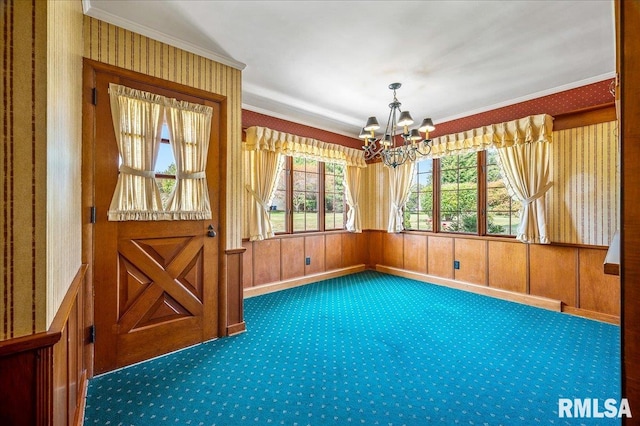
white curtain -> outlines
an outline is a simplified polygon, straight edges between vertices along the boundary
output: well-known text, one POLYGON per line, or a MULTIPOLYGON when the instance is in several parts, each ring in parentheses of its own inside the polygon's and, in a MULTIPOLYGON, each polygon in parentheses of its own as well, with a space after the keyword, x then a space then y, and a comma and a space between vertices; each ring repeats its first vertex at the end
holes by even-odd
POLYGON ((550 244, 547 234, 545 199, 545 193, 553 186, 549 179, 549 158, 550 144, 547 140, 539 142, 528 143, 497 149, 499 156, 499 163, 509 194, 521 201, 523 206, 516 238, 525 243, 531 243, 550 244))
POLYGON ((181 220, 202 220, 211 218, 211 210, 206 175, 207 156, 209 147, 212 111, 211 107, 187 102, 167 99, 167 120, 172 148, 176 162, 176 182, 175 187, 168 201, 166 211, 168 219, 181 220))
POLYGON ((345 191, 346 201, 349 207, 347 215, 346 229, 350 232, 361 233, 362 231, 361 215, 360 211, 359 202, 361 190, 361 172, 362 168, 354 166, 346 166, 345 171, 345 191))
POLYGON ((246 165, 249 169, 248 183, 245 185, 248 195, 246 204, 249 211, 249 239, 252 241, 263 240, 274 236, 274 234, 268 212, 270 203, 275 193, 277 180, 278 176, 283 164, 284 156, 276 152, 270 151, 254 150, 256 151, 250 151, 248 157, 250 163, 246 165))
POLYGON ((162 96, 110 83, 109 92, 113 123, 121 161, 117 183, 108 213, 108 220, 113 221, 138 220, 159 220, 164 216, 159 190, 156 184, 154 169, 159 150, 161 128, 164 111, 162 96))
POLYGON ((403 218, 403 210, 408 198, 412 179, 414 174, 415 164, 414 162, 409 161, 396 167, 388 167, 389 175, 390 197, 391 205, 387 232, 391 233, 396 233, 404 231, 403 218))

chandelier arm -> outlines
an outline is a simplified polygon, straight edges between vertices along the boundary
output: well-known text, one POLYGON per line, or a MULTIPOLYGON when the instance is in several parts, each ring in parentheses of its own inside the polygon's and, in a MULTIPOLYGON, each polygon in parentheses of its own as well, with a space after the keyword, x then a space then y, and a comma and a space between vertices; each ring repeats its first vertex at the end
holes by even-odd
MULTIPOLYGON (((407 126, 403 127, 401 133, 398 133, 398 113, 402 114, 401 103, 398 101, 396 91, 401 85, 400 83, 393 83, 388 86, 393 92, 393 101, 388 105, 390 109, 388 118, 384 133, 379 139, 375 137, 373 131, 371 131, 371 137, 365 138, 365 145, 363 146, 364 154, 366 160, 372 160, 376 158, 380 158, 386 166, 395 167, 403 164, 408 161, 415 161, 418 155, 423 156, 427 156, 432 152, 431 139, 424 139, 418 143, 415 133, 413 137, 407 126), (402 140, 401 144, 396 140, 396 136, 400 136, 402 140)), ((428 120, 432 129, 433 125, 430 119, 424 119, 423 123, 428 120)))

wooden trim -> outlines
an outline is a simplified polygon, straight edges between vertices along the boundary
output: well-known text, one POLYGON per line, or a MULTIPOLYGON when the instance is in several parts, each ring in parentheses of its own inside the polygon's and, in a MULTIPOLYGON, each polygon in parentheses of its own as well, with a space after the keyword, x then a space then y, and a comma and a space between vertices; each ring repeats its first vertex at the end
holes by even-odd
MULTIPOLYGON (((94 183, 94 162, 95 153, 94 144, 84 143, 95 138, 95 109, 93 103, 92 88, 96 86, 95 72, 85 58, 83 62, 82 111, 82 159, 81 163, 82 195, 82 251, 81 260, 87 267, 85 278, 85 285, 83 298, 84 302, 83 311, 86 330, 94 324, 93 293, 93 261, 94 227, 91 221, 91 206, 95 206, 95 199, 93 191, 94 183)), ((94 355, 92 343, 89 350, 85 350, 83 357, 88 377, 93 377, 94 355)))
MULTIPOLYGON (((52 423, 54 418, 53 390, 54 384, 54 352, 53 345, 36 350, 36 382, 34 383, 35 391, 36 424, 41 425, 47 425, 52 423)), ((67 410, 67 405, 57 408, 67 410)))
POLYGON ((620 325, 620 317, 618 316, 606 314, 585 309, 567 306, 563 304, 562 308, 562 312, 573 315, 609 323, 617 325, 620 325))
POLYGON ((13 354, 51 346, 55 344, 59 341, 74 303, 79 290, 83 282, 87 268, 87 264, 82 264, 71 284, 51 325, 48 330, 44 332, 3 341, 0 341, 0 357, 13 354))
MULTIPOLYGON (((640 91, 640 6, 637 1, 616 0, 615 5, 617 14, 616 29, 619 39, 616 56, 619 60, 619 67, 617 71, 620 76, 620 123, 619 127, 621 196, 620 216, 621 220, 620 235, 621 320, 622 329, 621 334, 621 374, 621 396, 628 398, 630 406, 640 407, 640 311, 638 303, 640 299, 640 226, 640 212, 637 207, 638 203, 637 196, 640 186, 640 175, 637 170, 640 159, 640 129, 637 124, 637 119, 640 115, 640 103, 637 98, 640 91)), ((624 425, 638 424, 637 420, 623 418, 624 425)))
MULTIPOLYGON (((514 236, 495 236, 460 233, 423 231, 411 230, 406 230, 401 232, 401 234, 407 234, 422 235, 432 237, 458 238, 473 239, 477 239, 490 241, 507 242, 519 243, 514 236)), ((553 242, 544 245, 551 246, 577 248, 596 249, 607 250, 609 246, 578 244, 568 243, 553 242)), ((362 232, 381 232, 386 233, 386 230, 378 229, 366 229, 362 232)))
POLYGON ((82 264, 79 269, 74 278, 55 316, 49 329, 49 331, 57 332, 61 332, 65 326, 78 293, 81 286, 84 281, 84 279, 87 269, 87 264, 82 264))
POLYGON ((15 354, 41 348, 52 346, 60 340, 61 336, 61 332, 51 332, 48 331, 44 332, 3 341, 0 342, 0 357, 8 355, 15 354))
POLYGON ((246 330, 243 314, 243 258, 246 248, 241 247, 239 248, 225 250, 226 270, 223 271, 225 282, 226 292, 225 299, 227 308, 224 316, 224 320, 220 326, 225 328, 221 334, 227 336, 237 334, 246 330))
POLYGON ((587 126, 600 123, 613 121, 617 121, 616 113, 615 102, 613 101, 609 103, 581 109, 558 115, 554 117, 553 131, 557 131, 587 126))
POLYGON ((242 247, 241 248, 231 249, 229 249, 225 250, 225 254, 230 255, 240 254, 244 254, 246 252, 246 248, 242 247))
POLYGON ((366 268, 364 264, 333 270, 332 271, 306 275, 306 276, 263 285, 244 289, 244 298, 249 298, 277 291, 288 289, 316 282, 322 280, 348 275, 355 273, 364 271, 366 268))
POLYGON ((87 371, 85 370, 82 375, 80 382, 78 385, 79 391, 77 395, 77 407, 73 423, 73 426, 82 426, 84 423, 84 418, 86 406, 86 400, 88 388, 88 384, 87 371))
POLYGON ((243 320, 241 323, 234 324, 227 327, 227 336, 231 336, 236 335, 242 333, 246 331, 246 324, 243 320))
POLYGON ((620 275, 620 236, 619 232, 616 232, 613 237, 606 255, 603 266, 605 274, 616 275, 620 275))
MULTIPOLYGON (((162 94, 165 89, 171 92, 176 92, 214 102, 221 103, 226 102, 227 96, 214 93, 161 78, 155 77, 149 75, 93 60, 84 57, 84 67, 91 68, 93 72, 98 72, 117 75, 122 78, 154 86, 158 89, 158 94, 162 94)), ((228 109, 221 105, 221 114, 228 109)), ((220 129, 222 133, 226 133, 226 126, 220 129)), ((99 94, 99 96, 107 96, 107 94, 99 94)), ((221 122, 227 123, 223 119, 221 116, 221 122)), ((223 134, 220 139, 224 139, 223 134)))
POLYGON ((561 312, 562 307, 560 301, 541 297, 488 287, 439 277, 431 275, 418 273, 381 265, 376 265, 375 270, 380 272, 403 277, 465 291, 509 301, 528 305, 554 311, 561 312))

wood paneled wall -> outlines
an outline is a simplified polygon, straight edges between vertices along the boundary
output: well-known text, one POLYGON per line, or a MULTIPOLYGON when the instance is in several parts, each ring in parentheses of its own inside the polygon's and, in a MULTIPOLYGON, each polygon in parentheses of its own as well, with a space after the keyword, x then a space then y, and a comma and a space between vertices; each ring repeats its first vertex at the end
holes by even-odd
POLYGON ((370 259, 369 266, 382 265, 463 283, 478 285, 521 294, 536 296, 562 301, 563 311, 616 323, 620 316, 620 283, 618 277, 604 274, 603 264, 607 248, 600 247, 549 245, 527 245, 512 239, 485 238, 459 235, 444 235, 409 233, 392 234, 382 231, 365 231, 368 241, 370 259), (454 269, 454 260, 459 262, 459 269, 454 269))
POLYGON ((261 241, 244 241, 243 246, 246 250, 243 257, 243 284, 245 289, 286 281, 367 263, 369 256, 367 245, 368 236, 363 233, 335 232, 319 233, 279 236, 261 241), (308 266, 305 261, 306 257, 311 259, 308 266))
POLYGON ((5 425, 72 425, 81 424, 84 408, 87 382, 87 367, 84 360, 85 347, 89 344, 84 312, 86 289, 85 274, 86 266, 82 266, 73 280, 49 329, 44 332, 0 342, 0 418, 5 425))
POLYGON ((129 31, 85 15, 84 26, 84 54, 87 58, 141 73, 222 95, 227 97, 227 107, 222 116, 226 122, 227 146, 226 177, 223 190, 227 208, 225 227, 220 231, 226 234, 226 249, 236 249, 241 247, 241 238, 242 198, 236 194, 243 194, 242 160, 241 145, 242 134, 241 123, 241 71, 200 56, 129 31))

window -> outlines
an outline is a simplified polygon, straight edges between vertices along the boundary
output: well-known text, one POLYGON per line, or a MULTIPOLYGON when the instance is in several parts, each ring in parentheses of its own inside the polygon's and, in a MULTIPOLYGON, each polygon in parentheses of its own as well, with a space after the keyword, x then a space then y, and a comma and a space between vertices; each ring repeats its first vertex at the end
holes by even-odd
POLYGON ((319 166, 319 161, 294 157, 292 158, 293 168, 293 189, 292 198, 293 220, 293 232, 308 231, 315 231, 319 230, 319 213, 318 209, 319 189, 319 179, 320 175, 319 166))
POLYGON ((344 186, 344 166, 340 164, 323 162, 305 158, 287 156, 285 160, 285 165, 279 174, 274 197, 269 208, 269 215, 274 233, 294 233, 343 229, 346 218, 346 206, 344 186))
POLYGON ((428 231, 433 231, 433 159, 427 159, 416 163, 415 169, 409 196, 404 213, 404 224, 406 229, 428 231))
POLYGON ((159 188, 161 198, 163 206, 167 206, 169 198, 176 184, 176 167, 175 158, 170 144, 168 127, 165 121, 162 127, 161 134, 161 142, 159 148, 159 152, 155 168, 156 178, 156 182, 159 188))
POLYGON ((484 151, 449 156, 417 162, 408 198, 404 211, 404 225, 407 230, 503 236, 516 236, 522 204, 510 196, 501 175, 498 160, 498 152, 495 148, 484 151))
POLYGON ((474 152, 466 154, 454 155, 440 158, 440 216, 441 230, 447 232, 478 233, 478 154, 474 152))
POLYGON ((486 183, 487 199, 486 203, 487 221, 487 234, 496 235, 515 235, 520 221, 519 216, 522 205, 520 201, 514 199, 509 195, 501 174, 497 161, 498 153, 496 149, 490 149, 486 151, 486 183))
POLYGON ((325 163, 324 201, 325 230, 342 229, 345 224, 345 206, 344 165, 333 163, 325 163))

